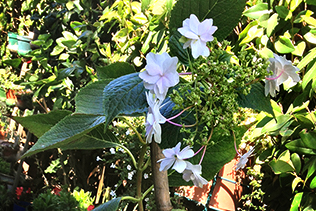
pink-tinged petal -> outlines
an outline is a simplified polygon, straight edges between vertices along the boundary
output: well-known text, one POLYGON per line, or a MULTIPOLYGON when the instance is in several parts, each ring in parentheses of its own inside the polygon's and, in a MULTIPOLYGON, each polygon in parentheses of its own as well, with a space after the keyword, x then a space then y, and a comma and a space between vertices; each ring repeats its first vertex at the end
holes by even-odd
POLYGON ((189 30, 183 28, 179 28, 178 30, 180 33, 180 34, 189 39, 199 39, 199 38, 198 34, 196 34, 193 32, 189 30))
POLYGON ((161 161, 159 171, 165 171, 169 169, 173 164, 175 160, 176 159, 168 158, 164 158, 166 159, 162 159, 157 162, 161 161))
POLYGON ((199 23, 198 29, 198 33, 200 36, 206 34, 208 34, 208 32, 211 28, 213 23, 213 20, 211 19, 206 19, 202 22, 201 23, 200 25, 199 23))
POLYGON ((185 161, 177 159, 176 160, 172 168, 173 170, 174 168, 177 172, 182 173, 185 169, 187 165, 185 161))
POLYGON ((190 158, 194 156, 194 151, 189 147, 191 146, 186 146, 181 152, 177 154, 177 157, 180 159, 186 159, 190 158))
POLYGON ((161 77, 159 75, 151 76, 147 74, 149 73, 145 72, 141 72, 139 75, 140 78, 144 80, 143 81, 149 84, 153 84, 157 83, 157 82, 161 77))
POLYGON ((165 58, 163 65, 162 63, 163 72, 164 76, 166 73, 172 72, 176 72, 177 68, 178 58, 176 57, 171 57, 167 54, 170 57, 166 59, 165 58))

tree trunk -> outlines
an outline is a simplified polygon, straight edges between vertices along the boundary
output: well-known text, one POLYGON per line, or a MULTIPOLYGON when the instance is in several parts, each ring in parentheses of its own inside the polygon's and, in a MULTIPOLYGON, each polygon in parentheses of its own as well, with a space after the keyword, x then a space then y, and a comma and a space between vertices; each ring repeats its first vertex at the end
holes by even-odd
POLYGON ((170 200, 169 188, 167 171, 159 171, 160 163, 157 163, 158 160, 164 157, 160 148, 157 143, 153 141, 151 144, 151 157, 152 167, 154 186, 155 196, 155 200, 157 208, 158 211, 171 211, 173 207, 172 206, 170 200))

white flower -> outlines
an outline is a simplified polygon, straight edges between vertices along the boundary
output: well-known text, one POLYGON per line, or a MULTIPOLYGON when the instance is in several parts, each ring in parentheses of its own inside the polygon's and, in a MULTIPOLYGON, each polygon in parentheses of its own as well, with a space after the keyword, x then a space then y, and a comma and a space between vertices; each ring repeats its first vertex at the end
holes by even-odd
POLYGON ((199 57, 201 55, 205 56, 209 56, 210 52, 207 46, 206 47, 206 42, 211 41, 214 39, 212 35, 217 30, 217 26, 213 26, 213 20, 211 19, 206 19, 202 22, 200 23, 197 17, 193 14, 192 15, 191 13, 190 18, 185 19, 183 22, 183 27, 178 29, 178 30, 182 35, 188 39, 189 40, 185 42, 183 47, 184 49, 190 46, 192 50, 192 54, 195 59, 199 57))
POLYGON ((144 173, 144 179, 148 179, 148 177, 149 177, 147 173, 144 173))
POLYGON ((129 165, 127 165, 127 170, 131 170, 131 166, 129 165))
POLYGON ((116 152, 114 148, 110 148, 110 152, 111 154, 115 154, 116 152))
POLYGON ((101 161, 102 160, 98 155, 96 158, 96 161, 101 161))
POLYGON ((266 77, 265 84, 265 94, 266 96, 270 93, 271 96, 274 97, 276 96, 276 91, 279 91, 279 86, 283 83, 288 80, 292 80, 292 82, 291 86, 293 86, 298 82, 300 81, 300 76, 296 73, 300 70, 298 68, 292 65, 291 61, 287 60, 286 60, 285 56, 283 57, 276 55, 278 54, 273 54, 274 58, 269 58, 270 64, 267 70, 267 71, 273 73, 273 75, 266 77))
POLYGON ((248 152, 241 156, 239 159, 238 163, 236 165, 236 171, 240 169, 243 169, 247 163, 248 161, 248 159, 254 151, 255 149, 255 147, 251 147, 248 152))
POLYGON ((129 172, 128 175, 128 179, 131 180, 132 180, 132 178, 134 174, 133 172, 129 172))
POLYGON ((194 156, 194 151, 189 147, 191 146, 186 146, 185 148, 180 151, 181 144, 180 142, 173 148, 165 149, 161 152, 164 154, 165 158, 159 160, 158 162, 162 162, 160 164, 160 171, 165 171, 167 170, 173 165, 172 169, 174 169, 180 173, 182 173, 187 166, 187 162, 184 161, 184 159, 186 159, 190 158, 194 156))
POLYGON ((110 168, 116 168, 116 165, 113 163, 112 162, 110 168))
POLYGON ((198 187, 202 188, 203 186, 204 185, 208 183, 208 181, 201 176, 200 176, 202 172, 202 166, 198 164, 199 165, 193 165, 189 162, 185 162, 187 163, 187 167, 186 168, 183 172, 183 179, 188 182, 188 181, 192 180, 193 184, 198 187))
POLYGON ((113 190, 111 190, 110 193, 111 196, 115 198, 116 196, 116 192, 113 190))
POLYGON ((168 88, 176 85, 179 81, 179 75, 177 71, 177 67, 178 59, 177 57, 170 57, 168 53, 165 52, 161 54, 156 54, 149 52, 146 57, 147 63, 145 67, 145 71, 139 72, 139 77, 144 80, 144 85, 146 89, 150 90, 150 92, 155 94, 157 98, 163 101, 168 91, 168 88))
POLYGON ((162 101, 159 100, 154 98, 153 94, 149 92, 147 93, 146 91, 146 96, 148 104, 149 104, 147 116, 145 125, 146 127, 146 141, 147 143, 151 143, 153 135, 154 137, 155 142, 160 143, 161 143, 161 128, 160 124, 162 124, 166 122, 166 121, 165 117, 163 117, 159 110, 162 101))

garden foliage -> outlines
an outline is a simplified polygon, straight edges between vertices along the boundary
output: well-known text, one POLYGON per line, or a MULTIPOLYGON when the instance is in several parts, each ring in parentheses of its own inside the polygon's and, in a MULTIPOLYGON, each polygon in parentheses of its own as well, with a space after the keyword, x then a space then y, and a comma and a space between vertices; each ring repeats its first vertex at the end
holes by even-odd
MULTIPOLYGON (((23 158, 51 149, 72 150, 88 150, 110 148, 121 148, 129 155, 141 181, 142 174, 149 165, 150 156, 146 153, 150 146, 141 136, 146 134, 143 127, 136 128, 127 121, 135 117, 144 117, 148 111, 144 82, 139 76, 146 64, 146 55, 151 52, 157 54, 167 52, 179 60, 177 72, 192 74, 180 77, 180 82, 169 90, 160 111, 165 118, 171 118, 184 110, 182 115, 173 119, 180 127, 167 122, 161 125, 162 129, 160 148, 173 148, 178 143, 191 146, 195 152, 203 147, 203 152, 188 160, 202 165, 202 176, 210 181, 223 166, 235 157, 234 142, 239 144, 248 128, 241 124, 243 117, 243 108, 250 108, 258 114, 248 141, 251 146, 255 145, 256 165, 260 166, 257 173, 262 181, 250 187, 255 192, 260 190, 264 193, 254 198, 246 194, 243 200, 252 202, 243 206, 275 209, 287 207, 292 210, 315 209, 316 165, 315 101, 316 35, 315 3, 310 0, 263 1, 227 0, 170 0, 160 1, 154 0, 132 1, 128 0, 106 1, 26 1, 17 7, 23 16, 17 21, 13 11, 15 1, 3 1, 0 5, 3 10, 0 28, 5 32, 14 31, 22 34, 28 31, 39 31, 39 37, 31 43, 36 46, 25 58, 18 57, 7 49, 7 33, 1 33, 1 75, 16 84, 32 91, 32 99, 48 113, 13 118, 40 139, 24 154, 23 158), (183 38, 178 29, 191 14, 195 14, 200 21, 211 18, 218 29, 213 35, 215 39, 207 44, 211 55, 194 59, 190 48, 183 48, 183 38), (300 82, 294 85, 286 80, 273 97, 265 93, 265 82, 271 75, 267 70, 269 63, 268 59, 274 57, 273 53, 284 56, 299 69, 300 82), (124 121, 138 137, 133 145, 138 144, 139 153, 125 147, 126 143, 118 138, 113 129, 114 121, 124 121), (28 66, 25 73, 17 73, 22 64, 28 66), (135 157, 142 158, 136 161, 135 157)), ((148 185, 148 190, 140 190, 135 197, 118 197, 99 206, 94 210, 117 209, 121 201, 129 200, 140 203, 152 189, 148 185)), ((188 185, 179 174, 169 171, 169 186, 188 185)), ((12 84, 2 83, 0 92, 11 88, 12 84)))

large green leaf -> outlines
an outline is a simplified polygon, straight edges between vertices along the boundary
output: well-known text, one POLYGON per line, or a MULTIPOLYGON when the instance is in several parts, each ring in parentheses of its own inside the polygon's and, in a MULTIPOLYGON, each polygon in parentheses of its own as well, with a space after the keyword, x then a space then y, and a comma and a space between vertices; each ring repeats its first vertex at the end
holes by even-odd
POLYGON ((172 32, 178 28, 182 26, 183 21, 187 18, 192 14, 195 14, 201 22, 205 19, 212 18, 213 20, 213 24, 219 28, 215 33, 214 36, 220 41, 226 38, 238 23, 244 9, 245 5, 245 0, 178 0, 173 9, 171 13, 170 23, 169 26, 172 32))
POLYGON ((109 130, 104 131, 104 125, 102 124, 97 127, 87 134, 83 135, 81 138, 68 142, 64 144, 61 143, 60 149, 64 150, 71 149, 81 149, 85 150, 92 149, 99 149, 115 147, 122 147, 122 146, 116 136, 109 130))
POLYGON ((54 110, 46 114, 39 114, 23 117, 12 117, 12 118, 24 127, 26 128, 37 137, 41 137, 44 133, 51 129, 51 127, 52 127, 65 117, 71 113, 70 111, 62 110, 54 110))
POLYGON ((129 63, 123 62, 118 62, 102 67, 98 67, 96 68, 98 75, 99 79, 112 79, 117 78, 121 76, 133 73, 135 73, 135 68, 131 65, 129 63))
POLYGON ((268 113, 273 115, 273 110, 270 102, 270 98, 264 95, 264 88, 262 84, 260 83, 256 83, 252 85, 250 93, 247 95, 245 95, 238 93, 238 97, 237 99, 240 107, 250 108, 261 111, 264 111, 268 113))
POLYGON ((56 148, 64 146, 68 143, 81 137, 91 131, 99 125, 105 122, 105 117, 100 115, 80 114, 76 114, 67 116, 56 124, 52 128, 39 138, 39 139, 32 148, 23 155, 23 157, 30 156, 39 152, 49 149, 56 148))
POLYGON ((182 35, 177 31, 170 37, 169 41, 170 55, 172 56, 176 56, 183 65, 189 66, 189 60, 193 60, 192 54, 190 53, 188 47, 187 49, 183 49, 183 43, 180 42, 180 39, 182 35))
POLYGON ((76 95, 75 99, 76 103, 76 113, 92 114, 97 115, 103 115, 103 91, 107 84, 108 85, 111 80, 100 80, 102 81, 97 81, 93 83, 89 84, 80 90, 80 92, 76 95))
POLYGON ((139 78, 138 73, 134 73, 122 76, 110 82, 105 88, 103 93, 103 97, 104 101, 103 102, 104 114, 107 118, 106 119, 106 125, 115 117, 120 114, 127 115, 138 115, 144 113, 147 109, 147 103, 145 94, 145 90, 142 79, 139 78))
POLYGON ((105 203, 100 205, 94 209, 92 210, 95 211, 116 211, 118 208, 119 204, 121 200, 121 197, 117 197, 119 198, 115 198, 105 203))

